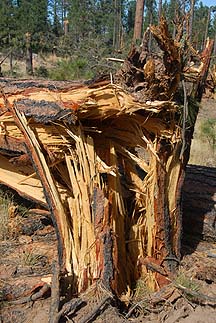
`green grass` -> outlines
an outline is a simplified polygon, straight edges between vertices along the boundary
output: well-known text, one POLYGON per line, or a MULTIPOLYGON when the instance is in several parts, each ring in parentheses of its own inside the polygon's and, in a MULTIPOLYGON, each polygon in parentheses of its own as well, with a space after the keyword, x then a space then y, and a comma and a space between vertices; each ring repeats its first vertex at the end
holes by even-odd
POLYGON ((190 290, 195 291, 199 291, 200 287, 197 282, 192 279, 192 278, 187 276, 183 271, 179 271, 179 272, 176 277, 174 281, 176 284, 184 287, 190 290))
POLYGON ((31 251, 27 251, 23 253, 22 258, 22 264, 26 266, 30 266, 31 267, 37 265, 41 260, 43 256, 36 254, 32 251, 30 250, 31 251))

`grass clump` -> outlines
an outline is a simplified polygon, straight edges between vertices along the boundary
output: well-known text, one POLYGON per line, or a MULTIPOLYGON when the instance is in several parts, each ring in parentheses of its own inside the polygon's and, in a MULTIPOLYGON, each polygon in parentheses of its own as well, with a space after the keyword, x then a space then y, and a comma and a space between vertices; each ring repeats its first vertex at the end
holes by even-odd
POLYGON ((21 204, 18 205, 15 201, 16 198, 14 197, 13 193, 7 190, 0 188, 0 241, 2 241, 12 239, 16 239, 20 233, 21 225, 23 218, 28 216, 28 212, 30 210, 25 206, 21 204))
POLYGON ((0 191, 0 240, 5 240, 11 237, 11 229, 12 229, 10 225, 10 219, 15 216, 14 215, 16 211, 16 207, 11 196, 4 192, 0 191))
POLYGON ((187 276, 183 271, 179 271, 179 272, 176 277, 174 281, 175 284, 178 285, 182 286, 187 289, 190 290, 197 292, 198 292, 200 288, 199 284, 190 277, 187 276))
POLYGON ((43 256, 36 254, 31 251, 27 251, 23 253, 22 257, 22 261, 23 265, 33 267, 31 266, 35 266, 38 265, 41 261, 43 257, 43 256))

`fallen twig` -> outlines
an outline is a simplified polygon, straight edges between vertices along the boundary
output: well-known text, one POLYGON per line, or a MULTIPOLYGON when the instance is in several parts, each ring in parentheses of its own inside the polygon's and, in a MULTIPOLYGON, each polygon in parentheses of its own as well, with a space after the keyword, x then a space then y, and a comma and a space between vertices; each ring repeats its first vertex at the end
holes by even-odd
POLYGON ((76 298, 64 304, 62 308, 56 315, 53 321, 53 323, 58 323, 60 319, 64 314, 65 317, 65 315, 69 316, 73 314, 83 302, 83 300, 78 298, 76 298))
POLYGON ((113 58, 109 57, 111 58, 106 58, 106 60, 110 61, 119 62, 123 63, 124 61, 124 59, 114 58, 113 58))
POLYGON ((96 306, 91 313, 84 318, 79 321, 79 323, 87 323, 95 319, 102 311, 105 307, 105 305, 109 303, 111 301, 112 297, 111 296, 107 296, 99 303, 100 304, 96 306))
POLYGON ((204 295, 206 294, 200 293, 198 292, 185 287, 180 284, 176 284, 176 282, 174 286, 178 289, 179 289, 185 293, 186 295, 191 297, 193 301, 193 302, 205 305, 209 305, 215 307, 216 305, 216 297, 212 296, 204 295))
POLYGON ((10 304, 17 305, 23 304, 33 301, 35 301, 43 297, 50 289, 50 285, 46 284, 44 284, 41 289, 37 292, 29 296, 24 297, 20 299, 15 300, 10 302, 10 304))

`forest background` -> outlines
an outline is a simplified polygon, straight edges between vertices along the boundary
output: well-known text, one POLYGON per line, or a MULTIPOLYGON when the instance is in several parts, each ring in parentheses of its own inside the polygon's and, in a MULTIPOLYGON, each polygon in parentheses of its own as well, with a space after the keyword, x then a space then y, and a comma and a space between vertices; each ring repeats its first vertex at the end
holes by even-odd
MULTIPOLYGON (((182 17, 186 17, 185 30, 185 35, 197 51, 202 51, 208 36, 216 40, 216 6, 208 6, 199 1, 193 0, 141 0, 136 1, 122 0, 30 0, 0 0, 0 63, 2 76, 24 77, 28 74, 38 77, 47 77, 58 80, 90 78, 99 73, 113 72, 120 64, 107 61, 106 57, 125 58, 130 48, 132 41, 139 43, 142 35, 134 36, 136 6, 140 5, 142 18, 141 25, 142 33, 151 24, 157 24, 160 16, 164 15, 167 20, 171 34, 175 37, 177 26, 182 17)), ((150 37, 148 46, 150 52, 154 45, 150 37)), ((213 53, 216 54, 216 45, 213 53)))
MULTIPOLYGON (((136 43, 141 43, 141 35, 134 35, 135 27, 136 6, 140 5, 141 25, 141 32, 145 31, 149 24, 157 24, 160 16, 166 16, 170 31, 174 38, 178 30, 178 23, 186 16, 185 29, 185 36, 197 51, 202 51, 208 36, 216 40, 216 6, 210 5, 208 6, 199 1, 193 0, 141 0, 136 1, 122 0, 30 0, 0 0, 0 56, 1 76, 25 77, 27 74, 59 80, 90 78, 99 73, 109 73, 119 67, 119 63, 108 62, 107 57, 112 57, 124 59, 130 49, 132 41, 136 43)), ((155 45, 150 36, 148 46, 150 52, 155 45)), ((216 54, 216 46, 215 44, 213 59, 216 54)), ((206 3, 211 4, 211 0, 206 3)))

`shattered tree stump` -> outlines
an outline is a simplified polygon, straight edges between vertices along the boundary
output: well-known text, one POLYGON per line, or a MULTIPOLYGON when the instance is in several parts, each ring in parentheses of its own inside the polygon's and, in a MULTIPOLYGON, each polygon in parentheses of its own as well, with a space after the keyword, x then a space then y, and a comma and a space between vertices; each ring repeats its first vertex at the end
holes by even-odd
POLYGON ((169 35, 166 23, 162 20, 160 26, 150 29, 161 51, 153 55, 147 52, 145 38, 141 49, 133 48, 127 60, 114 78, 114 83, 106 79, 89 83, 1 80, 2 94, 0 98, 1 113, 0 118, 1 131, 0 138, 0 172, 1 182, 13 188, 26 197, 34 200, 51 210, 57 236, 60 271, 63 277, 70 277, 71 293, 76 294, 86 290, 90 285, 101 282, 105 288, 113 292, 119 297, 132 288, 138 279, 143 278, 151 289, 157 289, 168 282, 180 259, 180 245, 182 225, 181 212, 181 192, 185 169, 188 160, 190 145, 198 108, 196 101, 201 99, 213 44, 209 41, 203 53, 195 59, 200 60, 196 68, 191 68, 186 64, 185 45, 177 38, 174 42, 169 35))

